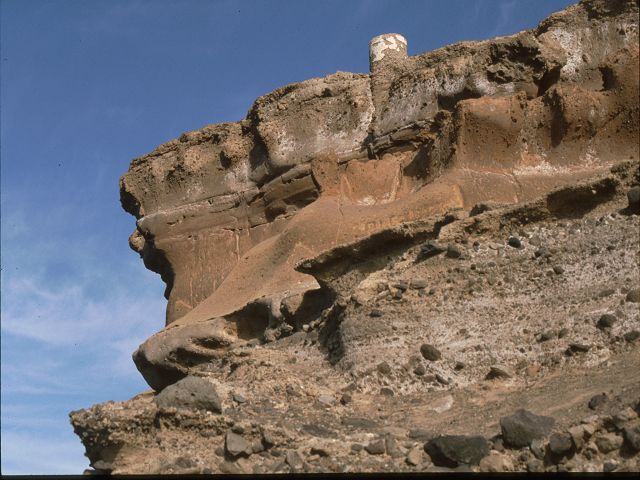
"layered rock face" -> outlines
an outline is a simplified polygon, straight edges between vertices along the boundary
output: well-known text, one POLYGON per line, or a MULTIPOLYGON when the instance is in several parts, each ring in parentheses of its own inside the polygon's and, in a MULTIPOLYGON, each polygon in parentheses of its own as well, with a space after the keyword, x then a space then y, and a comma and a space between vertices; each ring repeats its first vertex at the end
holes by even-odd
POLYGON ((137 365, 154 388, 162 388, 186 373, 184 363, 205 361, 219 349, 242 339, 261 338, 265 330, 284 322, 294 326, 306 320, 292 311, 282 312, 284 298, 299 306, 318 285, 313 277, 295 272, 295 264, 334 246, 361 238, 385 227, 485 201, 512 203, 529 199, 621 160, 638 156, 638 86, 637 15, 635 2, 586 2, 550 17, 534 30, 483 42, 467 42, 413 57, 406 57, 406 46, 392 36, 381 44, 373 42, 370 75, 341 73, 284 87, 256 100, 245 121, 215 125, 185 135, 134 161, 121 182, 122 206, 139 219, 130 244, 167 283, 167 323, 175 326, 136 354, 137 365), (180 350, 184 357, 171 364, 163 358, 180 350), (178 328, 189 330, 176 341, 178 328))
MULTIPOLYGON (((465 42, 416 56, 408 57, 406 39, 395 33, 374 38, 370 45, 370 74, 340 73, 285 86, 256 100, 244 121, 213 125, 186 134, 133 161, 120 186, 122 206, 137 218, 137 227, 129 241, 148 267, 161 275, 167 286, 166 327, 146 341, 133 355, 136 365, 153 390, 160 391, 186 377, 204 376, 234 397, 231 386, 252 385, 255 405, 282 389, 298 383, 317 393, 322 388, 310 378, 321 371, 334 390, 344 382, 363 394, 380 394, 380 388, 414 395, 425 388, 424 375, 432 375, 439 389, 472 388, 492 366, 490 377, 511 378, 513 366, 495 365, 497 358, 513 364, 520 353, 535 365, 541 352, 519 353, 515 342, 498 334, 484 338, 492 353, 463 355, 471 364, 456 381, 437 368, 430 373, 410 358, 417 329, 463 353, 465 342, 454 338, 461 325, 445 320, 438 326, 410 319, 425 308, 444 317, 468 316, 468 325, 481 325, 492 316, 489 306, 503 301, 497 297, 460 306, 458 299, 475 287, 466 283, 452 298, 421 295, 442 288, 440 282, 470 282, 473 275, 451 273, 451 260, 477 271, 474 259, 491 238, 494 244, 507 228, 562 229, 554 222, 562 218, 585 219, 595 211, 624 210, 625 235, 637 228, 633 198, 624 195, 638 180, 640 120, 638 66, 638 2, 586 0, 546 19, 536 29, 481 42, 465 42), (243 357, 287 363, 292 344, 300 363, 275 386, 257 370, 242 372, 243 357), (389 272, 408 271, 411 263, 430 262, 424 276, 413 283, 395 277, 389 272), (392 365, 380 366, 378 356, 407 358, 405 376, 394 377, 392 365), (411 328, 399 334, 385 318, 384 302, 396 301, 392 317, 411 328), (433 260, 448 248, 444 263, 433 260), (466 251, 473 236, 479 248, 466 251), (407 291, 421 294, 406 302, 407 291), (417 247, 436 238, 439 244, 417 247)), ((187 444, 195 442, 174 420, 152 421, 159 414, 150 396, 129 401, 146 440, 131 447, 120 420, 114 421, 113 435, 93 432, 91 423, 106 411, 74 413, 73 423, 82 434, 91 462, 103 461, 115 472, 169 471, 161 461, 138 468, 133 460, 165 426, 187 444)), ((264 451, 271 441, 263 439, 255 452, 234 437, 242 428, 225 436, 227 469, 250 467, 227 462, 264 451)), ((214 437, 226 433, 225 409, 198 419, 214 437)), ((526 296, 502 291, 514 304, 539 301, 549 319, 561 320, 533 290, 526 296)), ((581 288, 600 280, 596 271, 578 278, 579 287, 568 294, 575 302, 588 302, 581 288)), ((638 270, 629 259, 615 259, 616 270, 637 279, 638 270)), ((194 468, 218 470, 218 459, 204 455, 201 460, 189 459, 194 468)), ((278 414, 263 405, 254 415, 277 423, 278 414)), ((291 456, 284 464, 295 471, 306 461, 291 456)), ((398 468, 363 462, 361 468, 389 470, 398 468)), ((628 311, 626 328, 638 324, 638 315, 628 311)), ((553 297, 556 286, 541 283, 538 287, 553 297)), ((531 318, 511 319, 510 325, 529 325, 531 318)), ((335 427, 324 427, 336 439, 343 434, 335 427)), ((520 238, 509 241, 516 250, 523 246, 520 238)), ((637 237, 625 247, 638 251, 637 237)), ((504 257, 504 244, 491 250, 504 257)), ((513 305, 502 313, 508 316, 518 309, 513 305)), ((381 453, 393 450, 386 439, 381 453)), ((503 285, 495 278, 488 289, 503 285)), ((232 410, 246 403, 234 400, 232 410)))

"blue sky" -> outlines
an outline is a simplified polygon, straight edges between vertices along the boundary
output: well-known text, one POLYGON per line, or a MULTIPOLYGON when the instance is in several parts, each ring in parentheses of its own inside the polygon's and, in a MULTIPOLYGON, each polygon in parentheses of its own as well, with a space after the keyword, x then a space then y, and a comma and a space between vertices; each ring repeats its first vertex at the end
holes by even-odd
POLYGON ((509 34, 537 25, 539 20, 573 2, 565 0, 330 1, 80 0, 1 0, 0 88, 1 220, 1 465, 3 474, 80 473, 89 465, 68 421, 67 412, 109 400, 124 400, 147 388, 131 360, 131 351, 164 324, 164 286, 157 275, 146 270, 126 242, 135 222, 119 206, 118 179, 127 170, 130 160, 183 133, 212 123, 242 119, 256 97, 285 84, 340 71, 367 72, 369 39, 377 34, 395 32, 405 35, 412 55, 455 42, 509 34))

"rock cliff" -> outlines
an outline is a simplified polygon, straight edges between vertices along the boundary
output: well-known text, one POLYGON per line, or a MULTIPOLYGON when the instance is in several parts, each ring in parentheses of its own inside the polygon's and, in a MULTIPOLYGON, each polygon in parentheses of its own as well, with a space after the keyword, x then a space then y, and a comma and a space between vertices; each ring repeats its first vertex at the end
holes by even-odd
POLYGON ((137 349, 132 358, 152 390, 120 404, 108 403, 70 415, 95 470, 122 473, 423 470, 428 468, 533 469, 539 468, 600 469, 608 462, 618 468, 637 468, 637 401, 640 394, 638 289, 638 170, 640 125, 637 0, 585 0, 542 21, 536 29, 481 42, 464 42, 410 58, 405 38, 397 34, 381 35, 370 42, 370 74, 339 73, 282 87, 256 100, 244 121, 213 125, 186 134, 133 161, 120 183, 122 207, 138 219, 129 244, 166 283, 166 326, 137 349), (496 433, 495 419, 522 406, 553 416, 560 431, 508 450, 502 445, 511 432, 496 433), (583 399, 607 389, 602 418, 579 424, 587 412, 583 399), (565 436, 584 425, 594 430, 579 441, 565 436), (593 371, 591 382, 584 379, 584 369, 593 371), (600 448, 607 440, 621 445, 600 448))

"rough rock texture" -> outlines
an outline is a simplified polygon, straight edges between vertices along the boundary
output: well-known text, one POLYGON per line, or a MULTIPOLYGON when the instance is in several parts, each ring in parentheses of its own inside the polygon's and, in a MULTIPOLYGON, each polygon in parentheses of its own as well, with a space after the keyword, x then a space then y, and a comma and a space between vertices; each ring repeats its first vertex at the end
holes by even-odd
POLYGON ((119 473, 414 471, 452 467, 485 471, 638 469, 636 400, 640 397, 639 310, 634 290, 639 282, 639 223, 637 200, 640 120, 638 66, 638 2, 586 0, 546 19, 536 29, 483 42, 467 42, 408 58, 405 45, 384 52, 378 41, 368 75, 341 73, 280 88, 256 100, 244 121, 210 126, 186 134, 133 161, 120 183, 122 206, 138 219, 130 244, 167 284, 167 325, 133 353, 136 365, 153 390, 126 402, 102 404, 70 415, 95 470, 119 473), (168 406, 157 400, 184 378, 205 378, 222 403, 221 414, 187 405, 168 406), (524 443, 513 442, 500 419, 523 408, 555 420, 524 443), (588 400, 606 390, 608 400, 593 407, 598 418, 580 421, 593 413, 588 400))
POLYGON ((221 402, 213 384, 204 378, 189 376, 165 388, 159 393, 155 397, 156 404, 161 408, 168 408, 172 407, 211 411, 217 413, 222 413, 221 402))
POLYGON ((546 437, 550 433, 555 422, 554 418, 536 415, 521 408, 513 414, 502 418, 500 422, 502 436, 506 444, 515 447, 521 447, 530 446, 533 441, 539 439, 546 437))
POLYGON ((478 436, 444 435, 431 440, 425 444, 424 449, 430 456, 434 464, 438 466, 452 467, 456 467, 460 465, 477 465, 485 457, 489 454, 490 449, 488 441, 484 437, 478 436))

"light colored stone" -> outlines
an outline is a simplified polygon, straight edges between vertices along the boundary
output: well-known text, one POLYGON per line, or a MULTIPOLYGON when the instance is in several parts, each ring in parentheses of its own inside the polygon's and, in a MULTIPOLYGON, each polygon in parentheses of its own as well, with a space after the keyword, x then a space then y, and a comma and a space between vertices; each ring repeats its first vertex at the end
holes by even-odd
POLYGON ((227 452, 232 456, 238 456, 242 454, 248 454, 252 453, 252 446, 241 436, 230 431, 226 433, 225 442, 225 447, 227 452))
POLYGON ((436 400, 430 404, 428 408, 433 411, 437 413, 442 413, 451 409, 454 403, 453 396, 449 395, 443 397, 436 400))
POLYGON ((500 472, 504 472, 513 470, 513 463, 509 457, 499 452, 495 451, 491 451, 488 456, 487 456, 480 461, 479 468, 481 472, 489 472, 493 473, 500 472))
POLYGON ((595 442, 599 450, 603 453, 608 453, 618 449, 622 446, 623 442, 623 438, 612 432, 610 433, 601 434, 595 437, 595 442))
POLYGON ((415 447, 409 451, 408 456, 407 454, 406 462, 410 465, 414 466, 418 466, 422 464, 424 456, 423 449, 420 447, 415 447))
POLYGON ((595 424, 587 424, 583 426, 583 430, 584 434, 587 439, 592 437, 595 433, 597 428, 595 424))
POLYGON ((581 449, 584 444, 585 430, 584 426, 578 425, 568 429, 568 432, 572 439, 574 445, 578 450, 581 449))
POLYGON ((334 396, 326 394, 322 394, 317 398, 318 402, 326 406, 332 406, 336 403, 336 399, 334 396))

